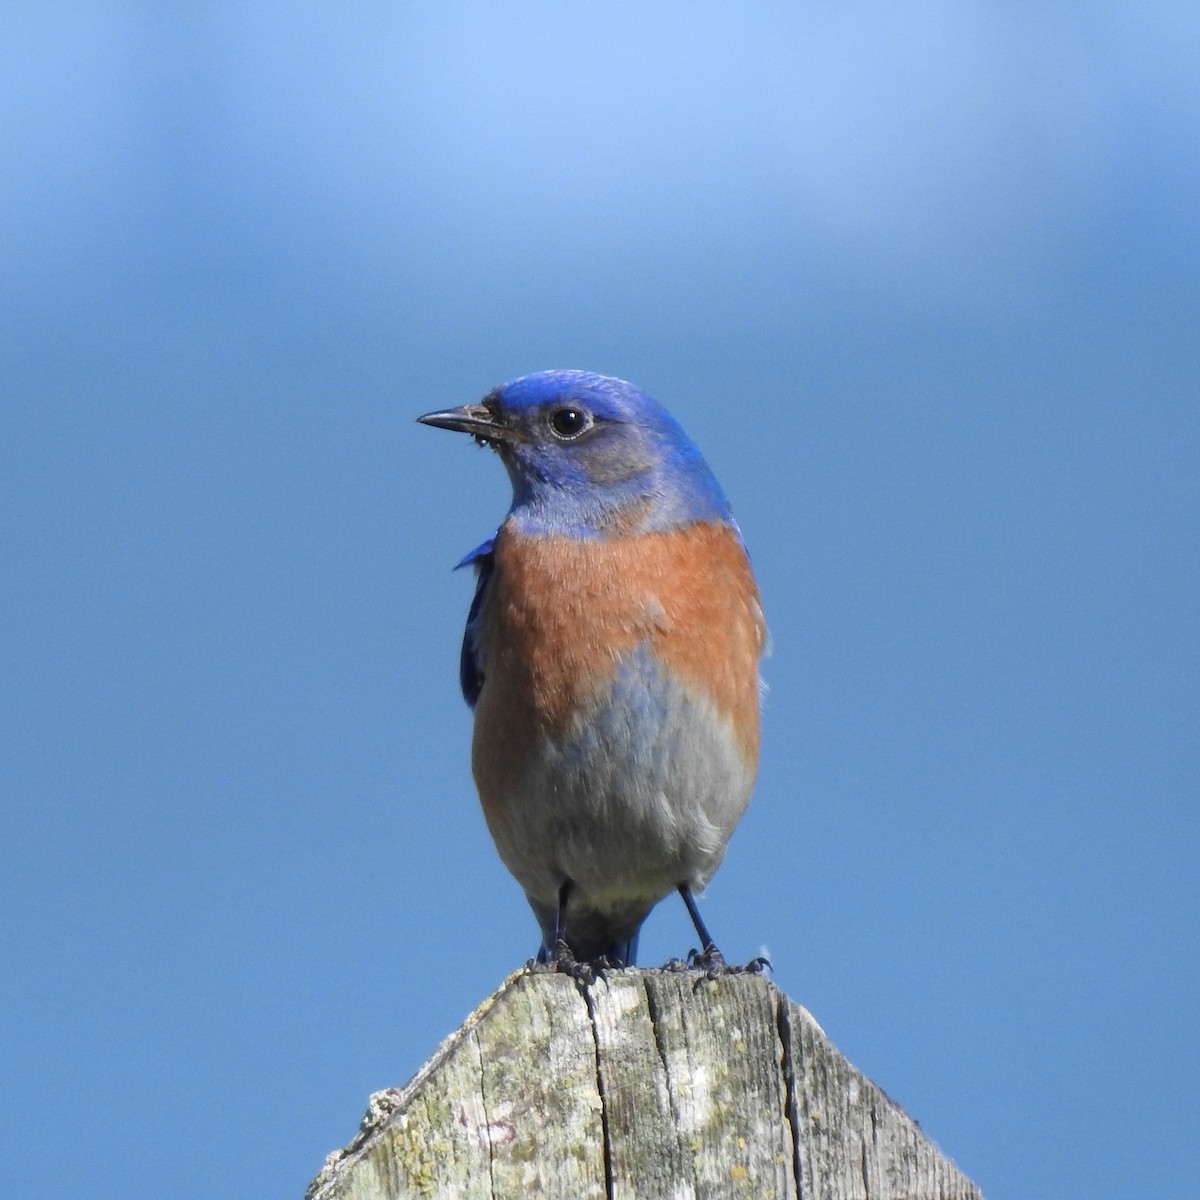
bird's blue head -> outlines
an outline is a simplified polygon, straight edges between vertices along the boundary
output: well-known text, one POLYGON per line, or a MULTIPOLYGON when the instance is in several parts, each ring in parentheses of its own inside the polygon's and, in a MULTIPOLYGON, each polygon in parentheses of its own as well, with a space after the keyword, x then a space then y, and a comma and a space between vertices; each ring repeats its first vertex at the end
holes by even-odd
POLYGON ((514 493, 511 515, 523 533, 597 537, 677 528, 699 521, 733 521, 729 504, 698 449, 671 415, 659 403, 622 380, 579 371, 556 370, 527 375, 492 391, 479 404, 428 414, 418 419, 427 424, 466 432, 498 452, 510 475, 514 493))

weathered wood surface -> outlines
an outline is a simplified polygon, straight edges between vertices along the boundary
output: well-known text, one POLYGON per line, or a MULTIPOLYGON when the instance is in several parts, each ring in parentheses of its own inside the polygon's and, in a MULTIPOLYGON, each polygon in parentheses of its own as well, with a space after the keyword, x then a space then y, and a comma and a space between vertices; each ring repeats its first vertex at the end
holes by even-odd
POLYGON ((732 976, 710 981, 693 974, 627 970, 585 989, 561 975, 516 973, 449 1038, 407 1086, 374 1094, 358 1135, 346 1149, 332 1154, 308 1191, 308 1200, 397 1200, 409 1197, 498 1200, 541 1196, 569 1200, 676 1200, 741 1197, 810 1200, 981 1200, 979 1190, 928 1140, 911 1118, 841 1056, 810 1015, 761 976, 732 976))

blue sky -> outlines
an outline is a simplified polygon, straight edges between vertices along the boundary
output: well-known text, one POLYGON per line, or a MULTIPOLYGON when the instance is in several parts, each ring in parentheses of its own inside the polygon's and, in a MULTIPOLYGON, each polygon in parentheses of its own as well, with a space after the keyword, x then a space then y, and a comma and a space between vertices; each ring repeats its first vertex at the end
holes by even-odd
MULTIPOLYGON (((760 787, 702 910, 729 957, 773 956, 777 982, 979 1182, 987 1196, 1190 1197, 1199 1165, 1191 1116, 1197 1100, 1198 486, 1200 339, 1200 15, 1188 3, 1096 4, 690 4, 240 3, 44 4, 10 16, 0 48, 4 414, 0 451, 0 655, 6 681, 0 725, 0 1074, 6 1181, 23 1197, 128 1196, 131 1170, 171 1197, 299 1195, 327 1152, 350 1139, 370 1090, 399 1084, 536 943, 536 925, 488 841, 468 773, 469 715, 457 692, 456 655, 471 582, 448 568, 494 527, 508 500, 499 464, 412 419, 544 366, 582 367, 632 378, 674 410, 722 479, 751 548, 773 634, 760 787)), ((682 906, 666 902, 645 928, 642 961, 657 963, 693 944, 682 906)))

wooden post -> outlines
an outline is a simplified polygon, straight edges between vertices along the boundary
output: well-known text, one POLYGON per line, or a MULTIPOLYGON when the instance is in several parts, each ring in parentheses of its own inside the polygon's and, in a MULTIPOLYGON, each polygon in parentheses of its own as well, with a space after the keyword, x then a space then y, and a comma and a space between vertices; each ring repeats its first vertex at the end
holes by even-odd
POLYGON ((708 980, 695 973, 631 970, 614 972, 586 990, 562 975, 515 973, 446 1041, 406 1087, 373 1094, 359 1133, 347 1148, 330 1155, 308 1192, 308 1200, 394 1200, 416 1197, 450 1200, 677 1200, 742 1197, 807 1200, 982 1200, 978 1189, 929 1141, 911 1118, 841 1056, 810 1015, 761 976, 745 975, 708 980))

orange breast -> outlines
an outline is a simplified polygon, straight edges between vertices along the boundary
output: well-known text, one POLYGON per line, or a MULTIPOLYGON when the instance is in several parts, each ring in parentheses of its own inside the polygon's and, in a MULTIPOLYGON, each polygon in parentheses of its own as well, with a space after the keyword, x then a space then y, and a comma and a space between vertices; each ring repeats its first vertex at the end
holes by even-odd
POLYGON ((707 693, 717 711, 730 722, 747 763, 756 763, 759 749, 758 663, 766 637, 756 584, 739 538, 728 525, 703 523, 678 531, 596 540, 522 536, 505 524, 496 539, 494 569, 481 619, 485 682, 476 712, 475 775, 500 791, 518 779, 530 737, 559 734, 609 686, 621 658, 644 643, 662 665, 697 693, 707 693))

